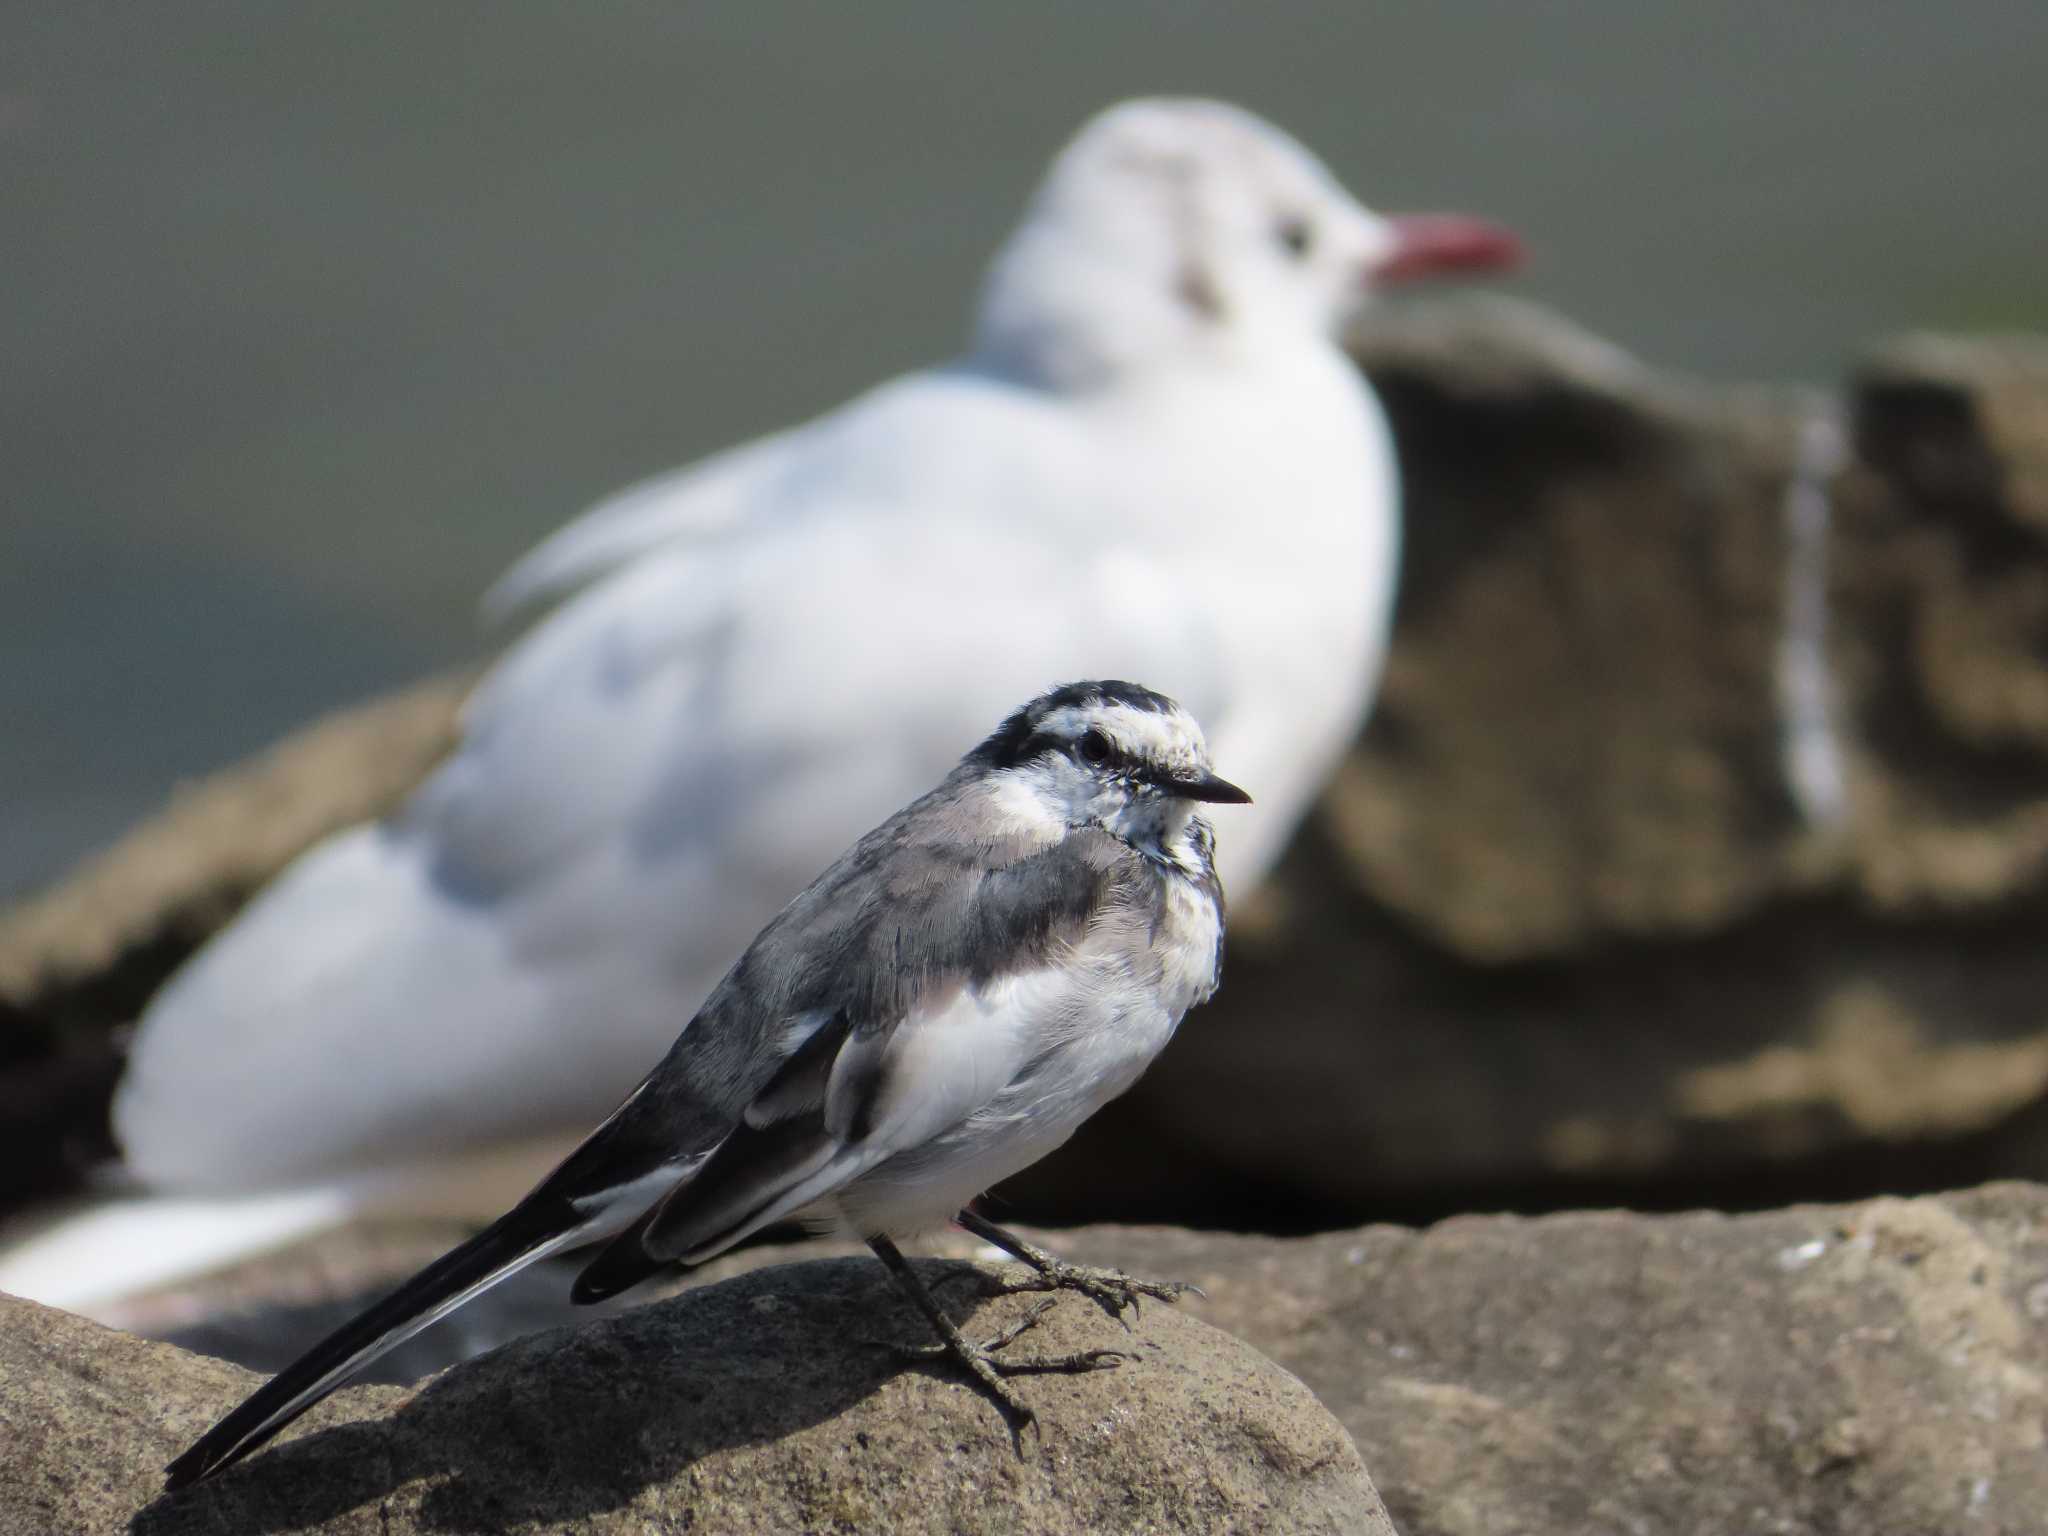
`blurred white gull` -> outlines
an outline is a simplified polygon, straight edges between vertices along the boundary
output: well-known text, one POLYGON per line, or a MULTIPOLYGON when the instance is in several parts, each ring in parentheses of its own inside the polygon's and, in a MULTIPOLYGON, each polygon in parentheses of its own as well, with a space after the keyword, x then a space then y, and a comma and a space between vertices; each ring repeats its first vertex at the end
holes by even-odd
POLYGON ((0 1288, 81 1309, 376 1207, 494 1210, 615 1103, 655 1060, 756 929, 867 827, 938 777, 1016 700, 1075 677, 1139 677, 1183 701, 1255 800, 1218 849, 1226 887, 1241 894, 1269 866, 1366 712, 1382 659, 1397 566, 1398 485, 1383 414, 1336 337, 1379 284, 1436 271, 1503 267, 1515 250, 1500 229, 1458 216, 1383 218, 1358 205, 1307 150, 1254 115, 1219 102, 1145 99, 1110 108, 1061 152, 985 281, 970 350, 962 360, 887 383, 823 417, 625 491, 543 542, 488 597, 495 614, 559 605, 507 652, 468 703, 461 747, 389 821, 342 832, 305 854, 171 980, 142 1017, 113 1115, 128 1171, 153 1194, 102 1205, 0 1255, 0 1288))

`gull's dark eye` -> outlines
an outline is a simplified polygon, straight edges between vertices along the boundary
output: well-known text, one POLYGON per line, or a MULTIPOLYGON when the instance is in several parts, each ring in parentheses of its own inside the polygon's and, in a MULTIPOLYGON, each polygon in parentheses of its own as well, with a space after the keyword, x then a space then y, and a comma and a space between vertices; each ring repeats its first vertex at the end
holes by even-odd
POLYGON ((1112 746, 1106 734, 1098 728, 1092 728, 1085 732, 1078 744, 1078 751, 1083 760, 1092 765, 1101 765, 1112 756, 1112 746))
POLYGON ((1291 216, 1281 220, 1275 231, 1275 236, 1284 249, 1295 259, 1305 259, 1312 251, 1314 244, 1314 231, 1312 225, 1303 217, 1291 216))

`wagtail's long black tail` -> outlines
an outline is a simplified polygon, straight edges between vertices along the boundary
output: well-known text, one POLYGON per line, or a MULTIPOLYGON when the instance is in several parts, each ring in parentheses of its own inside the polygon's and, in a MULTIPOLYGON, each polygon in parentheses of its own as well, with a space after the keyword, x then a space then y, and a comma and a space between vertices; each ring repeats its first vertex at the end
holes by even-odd
POLYGON ((420 1271, 390 1295, 332 1333, 231 1411, 167 1467, 167 1488, 176 1489, 208 1477, 254 1451, 365 1366, 480 1293, 544 1257, 603 1235, 611 1224, 577 1209, 566 1200, 538 1192, 494 1224, 420 1271))

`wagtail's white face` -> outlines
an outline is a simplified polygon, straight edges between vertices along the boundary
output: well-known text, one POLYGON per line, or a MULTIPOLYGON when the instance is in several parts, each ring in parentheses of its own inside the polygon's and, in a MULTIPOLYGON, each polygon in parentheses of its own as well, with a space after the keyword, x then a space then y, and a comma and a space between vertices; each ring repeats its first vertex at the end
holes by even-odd
POLYGON ((1150 98, 1113 107, 1085 126, 1049 171, 1020 229, 999 259, 983 298, 982 346, 1009 356, 1045 355, 1051 372, 1079 376, 1102 372, 1151 353, 1216 339, 1227 343, 1327 339, 1382 284, 1445 271, 1498 269, 1512 264, 1519 252, 1511 236, 1492 224, 1461 216, 1381 216, 1359 204, 1316 157, 1287 135, 1244 110, 1213 101, 1150 98))
POLYGON ((1172 700, 1136 685, 1112 681, 1061 688, 1011 717, 974 755, 1007 786, 1028 796, 1041 814, 1071 827, 1097 825, 1147 854, 1184 863, 1178 844, 1199 803, 1248 804, 1250 795, 1214 773, 1201 727, 1172 700))

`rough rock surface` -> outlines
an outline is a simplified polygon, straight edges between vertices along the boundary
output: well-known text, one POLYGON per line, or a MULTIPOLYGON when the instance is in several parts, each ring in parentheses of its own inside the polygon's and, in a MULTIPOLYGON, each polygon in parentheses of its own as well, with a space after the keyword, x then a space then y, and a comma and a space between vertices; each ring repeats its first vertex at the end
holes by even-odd
MULTIPOLYGON (((419 1389, 352 1387, 320 1406, 288 1438, 211 1483, 160 1498, 161 1466, 255 1382, 247 1372, 20 1302, 0 1302, 0 1536, 298 1532, 843 1532, 1045 1533, 1250 1531, 1362 1536, 1393 1531, 1353 1445, 1301 1384, 1238 1342, 1166 1307, 1148 1308, 1129 1334, 1083 1298, 1066 1296, 1016 1348, 1128 1347, 1140 1358, 1110 1372, 1020 1378, 1042 1426, 1017 1449, 990 1403, 947 1371, 903 1365, 870 1338, 921 1342, 923 1325, 870 1257, 762 1270, 668 1303, 533 1337, 434 1379, 419 1389)), ((974 1301, 973 1327, 989 1332, 1022 1310, 1032 1297, 974 1301)), ((952 1288, 965 1306, 973 1283, 952 1288)))
MULTIPOLYGON (((1744 1215, 1585 1213, 1538 1218, 1459 1217, 1422 1232, 1383 1226, 1284 1240, 1107 1226, 1042 1236, 1065 1257, 1198 1282, 1207 1292, 1179 1309, 1235 1334, 1300 1377, 1348 1429, 1405 1536, 1631 1536, 1640 1532, 1749 1532, 1796 1536, 2034 1536, 2048 1511, 2048 1188, 2008 1183, 1950 1195, 1744 1215)), ((523 1327, 562 1302, 567 1274, 534 1275, 508 1322, 523 1327)), ((304 1257, 243 1273, 240 1295, 304 1285, 304 1257)), ((707 1281, 821 1250, 818 1244, 731 1255, 705 1271, 707 1281)), ((399 1269, 437 1253, 440 1235, 418 1232, 368 1256, 399 1269)), ((332 1237, 315 1269, 331 1275, 351 1269, 350 1239, 332 1237)), ((1108 1321, 1081 1310, 1061 1321, 1096 1343, 1108 1321)), ((1138 1336, 1169 1341, 1162 1308, 1147 1307, 1138 1336)), ((976 1254, 974 1241, 959 1233, 936 1245, 959 1258, 976 1254)), ((469 1309, 473 1327, 491 1327, 494 1297, 469 1309)), ((152 1427, 151 1463, 177 1435, 152 1427)), ((244 1317, 243 1339, 263 1330, 244 1317)))
MULTIPOLYGON (((1390 308, 1357 347, 1393 417, 1407 481, 1406 551, 1396 639, 1376 716, 1273 882, 1235 897, 1226 983, 1137 1090, 1010 1191, 1020 1210, 1065 1221, 1114 1216, 1312 1228, 1373 1216, 1430 1217, 1458 1207, 1596 1202, 1763 1204, 2048 1171, 2048 949, 2048 341, 1912 337, 1874 349, 1844 394, 1704 387, 1656 372, 1530 305, 1485 300, 1390 308)), ((68 885, 0 922, 0 1207, 55 1184, 88 1145, 115 1066, 108 1032, 195 939, 298 841, 387 801, 445 742, 453 683, 291 746, 319 768, 240 795, 232 818, 175 811, 68 885)))
POLYGON ((1405 1536, 1490 1536, 1509 1531, 1567 1536, 1704 1531, 1902 1536, 2039 1533, 2048 1507, 2048 1193, 2008 1184, 1952 1196, 1729 1217, 1705 1212, 1653 1219, 1613 1213, 1452 1220, 1423 1233, 1380 1228, 1233 1251, 1230 1278, 1163 1243, 1143 1259, 1213 1285, 1209 1319, 1238 1330, 1302 1376, 1352 1432, 1405 1536))

